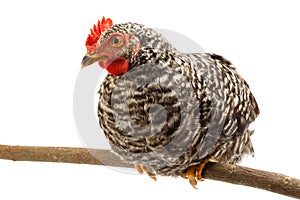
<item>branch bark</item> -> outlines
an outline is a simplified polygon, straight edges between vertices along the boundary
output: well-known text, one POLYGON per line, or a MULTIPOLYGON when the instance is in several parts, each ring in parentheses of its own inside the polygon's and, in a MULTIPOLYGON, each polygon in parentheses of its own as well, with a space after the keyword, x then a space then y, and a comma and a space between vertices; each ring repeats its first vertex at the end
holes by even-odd
MULTIPOLYGON (((26 146, 16 146, 0 145, 0 159, 19 161, 33 161, 48 162, 71 163, 84 164, 105 165, 117 167, 134 167, 131 165, 123 162, 109 150, 65 147, 48 147, 26 146)), ((300 199, 300 180, 284 175, 277 173, 264 171, 240 166, 221 163, 208 163, 204 169, 203 174, 204 178, 235 184, 247 186, 265 190, 291 197, 300 199)))

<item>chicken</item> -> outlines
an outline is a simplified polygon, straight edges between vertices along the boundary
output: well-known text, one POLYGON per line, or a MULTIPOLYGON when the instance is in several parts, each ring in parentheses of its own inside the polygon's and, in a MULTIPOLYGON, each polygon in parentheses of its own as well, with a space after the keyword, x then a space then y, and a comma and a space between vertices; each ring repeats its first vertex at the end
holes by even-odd
POLYGON ((248 127, 259 114, 259 108, 245 80, 241 77, 232 63, 219 55, 207 53, 181 53, 176 49, 162 36, 155 31, 140 24, 134 23, 125 23, 113 25, 111 19, 103 18, 91 31, 86 43, 87 52, 82 61, 82 67, 86 67, 95 62, 102 68, 108 71, 108 74, 100 86, 98 110, 99 123, 110 143, 112 150, 125 161, 133 164, 140 173, 144 171, 156 181, 156 175, 182 177, 189 179, 191 185, 195 187, 198 180, 202 180, 201 172, 207 162, 221 162, 235 164, 239 162, 244 155, 253 155, 254 152, 250 138, 253 132, 248 127))

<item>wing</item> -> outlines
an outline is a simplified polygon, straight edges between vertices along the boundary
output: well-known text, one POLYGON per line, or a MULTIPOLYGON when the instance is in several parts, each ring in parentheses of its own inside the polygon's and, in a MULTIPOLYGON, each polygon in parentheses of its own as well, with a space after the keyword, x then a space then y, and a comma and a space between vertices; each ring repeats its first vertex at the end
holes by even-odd
POLYGON ((223 130, 223 136, 229 136, 235 134, 239 135, 244 133, 249 126, 256 118, 260 112, 255 98, 251 91, 249 86, 245 80, 240 76, 236 69, 232 64, 232 63, 221 56, 215 54, 211 54, 211 58, 214 59, 217 65, 221 66, 223 82, 224 82, 224 86, 226 93, 226 102, 230 109, 225 122, 226 125, 223 130))
POLYGON ((201 114, 205 116, 200 116, 202 128, 206 130, 202 137, 198 151, 199 158, 202 158, 207 155, 215 155, 215 158, 221 158, 218 160, 234 163, 239 160, 244 153, 253 153, 253 149, 250 140, 250 136, 252 132, 248 130, 250 123, 252 123, 259 114, 259 109, 256 101, 246 81, 241 77, 232 63, 221 56, 214 54, 185 54, 190 58, 192 67, 197 75, 193 79, 200 83, 195 92, 200 91, 206 95, 198 95, 200 106, 201 114))

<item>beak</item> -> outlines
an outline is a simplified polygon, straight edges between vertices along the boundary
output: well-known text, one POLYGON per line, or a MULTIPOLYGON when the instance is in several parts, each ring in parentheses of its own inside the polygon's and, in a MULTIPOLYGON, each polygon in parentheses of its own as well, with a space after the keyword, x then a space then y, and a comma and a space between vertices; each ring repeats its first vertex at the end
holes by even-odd
POLYGON ((102 56, 100 56, 94 53, 95 54, 91 54, 87 53, 83 58, 81 64, 81 68, 87 67, 88 66, 98 61, 100 61, 102 56))

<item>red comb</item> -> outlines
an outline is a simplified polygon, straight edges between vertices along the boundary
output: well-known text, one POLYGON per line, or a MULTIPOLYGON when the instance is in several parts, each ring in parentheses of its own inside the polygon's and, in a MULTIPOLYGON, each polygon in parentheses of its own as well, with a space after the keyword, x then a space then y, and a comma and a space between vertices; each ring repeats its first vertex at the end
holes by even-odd
POLYGON ((93 28, 90 29, 91 33, 88 36, 86 41, 86 45, 87 51, 88 53, 94 51, 96 47, 97 42, 100 37, 102 33, 112 26, 112 20, 109 18, 105 19, 105 17, 103 17, 101 21, 99 19, 97 24, 94 24, 93 28))

